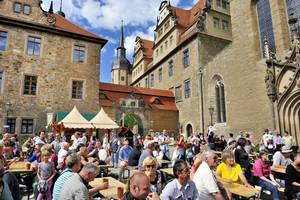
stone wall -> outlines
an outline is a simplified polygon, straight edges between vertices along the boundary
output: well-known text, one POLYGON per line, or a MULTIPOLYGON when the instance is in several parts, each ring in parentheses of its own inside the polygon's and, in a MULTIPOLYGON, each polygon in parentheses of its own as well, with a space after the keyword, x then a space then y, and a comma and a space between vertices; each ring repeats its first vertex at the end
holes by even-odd
POLYGON ((9 117, 13 117, 17 119, 16 126, 16 133, 21 133, 21 122, 23 118, 27 118, 34 119, 34 133, 46 128, 46 113, 54 113, 58 111, 70 111, 75 104, 81 113, 97 113, 99 110, 99 78, 100 68, 99 64, 100 60, 100 56, 99 51, 101 46, 97 44, 42 32, 0 24, 0 30, 8 31, 8 42, 7 51, 0 52, 0 69, 5 74, 3 92, 0 96, 0 132, 4 131, 2 128, 6 121, 6 111, 4 105, 9 101, 12 105, 9 117), (33 96, 23 95, 24 74, 38 76, 37 91, 37 95, 33 96), (32 35, 41 37, 41 52, 40 56, 31 56, 27 55, 27 39, 29 35, 32 35), (71 100, 71 89, 72 79, 84 81, 84 87, 83 100, 71 100), (86 46, 86 59, 83 64, 73 64, 73 48, 74 44, 81 44, 86 46))

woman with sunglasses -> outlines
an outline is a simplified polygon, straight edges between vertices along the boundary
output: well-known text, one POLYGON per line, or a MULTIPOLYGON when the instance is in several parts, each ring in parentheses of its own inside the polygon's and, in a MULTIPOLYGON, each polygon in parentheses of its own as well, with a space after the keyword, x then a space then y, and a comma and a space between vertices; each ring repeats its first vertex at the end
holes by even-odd
POLYGON ((150 156, 147 156, 143 162, 143 166, 144 172, 148 177, 150 180, 150 188, 151 192, 155 192, 159 194, 161 193, 166 183, 166 176, 163 171, 157 170, 157 162, 155 158, 150 156))

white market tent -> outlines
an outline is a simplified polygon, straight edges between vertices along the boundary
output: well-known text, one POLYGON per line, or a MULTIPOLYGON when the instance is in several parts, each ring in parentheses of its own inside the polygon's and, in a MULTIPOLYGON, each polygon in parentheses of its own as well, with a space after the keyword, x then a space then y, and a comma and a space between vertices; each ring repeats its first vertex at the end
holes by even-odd
POLYGON ((102 107, 101 109, 98 113, 94 118, 90 120, 90 122, 95 128, 100 129, 115 129, 120 127, 107 115, 103 109, 102 107))
POLYGON ((59 122, 57 123, 60 124, 64 124, 62 125, 66 128, 93 128, 92 124, 82 116, 76 107, 77 106, 74 106, 71 112, 63 119, 59 122))

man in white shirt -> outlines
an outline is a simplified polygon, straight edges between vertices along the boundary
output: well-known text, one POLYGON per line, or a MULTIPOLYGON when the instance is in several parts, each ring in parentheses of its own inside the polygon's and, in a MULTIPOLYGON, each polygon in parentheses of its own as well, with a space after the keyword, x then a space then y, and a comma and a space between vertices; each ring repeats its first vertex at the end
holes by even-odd
POLYGON ((157 138, 159 145, 160 143, 160 148, 161 150, 164 154, 165 155, 169 158, 169 145, 170 141, 167 131, 164 129, 162 133, 163 134, 160 134, 157 138))
POLYGON ((290 158, 292 150, 287 146, 283 146, 281 149, 281 151, 277 151, 273 156, 273 167, 286 167, 293 162, 292 161, 290 158))
POLYGON ((69 143, 65 142, 62 142, 61 144, 61 148, 58 153, 58 163, 57 168, 63 170, 62 168, 63 162, 64 164, 64 159, 67 157, 69 148, 69 143))
POLYGON ((212 200, 222 200, 224 199, 220 192, 219 188, 218 187, 217 182, 212 170, 217 165, 216 163, 217 155, 212 151, 206 151, 202 153, 201 158, 202 162, 195 174, 193 180, 195 182, 197 189, 199 193, 199 199, 212 200))

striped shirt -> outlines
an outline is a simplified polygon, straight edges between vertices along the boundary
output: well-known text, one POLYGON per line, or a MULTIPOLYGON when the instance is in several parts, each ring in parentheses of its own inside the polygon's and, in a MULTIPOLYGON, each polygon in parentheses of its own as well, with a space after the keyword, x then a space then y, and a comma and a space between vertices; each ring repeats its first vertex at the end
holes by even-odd
POLYGON ((60 193, 64 185, 75 173, 73 172, 69 169, 65 169, 61 174, 56 181, 54 185, 53 191, 53 195, 52 200, 57 200, 61 199, 58 197, 60 197, 60 193))

